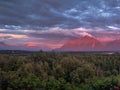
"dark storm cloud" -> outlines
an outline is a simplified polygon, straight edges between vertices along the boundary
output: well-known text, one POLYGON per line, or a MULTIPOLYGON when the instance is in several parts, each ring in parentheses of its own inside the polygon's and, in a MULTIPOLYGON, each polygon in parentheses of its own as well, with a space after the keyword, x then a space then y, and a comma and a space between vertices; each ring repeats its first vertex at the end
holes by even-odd
POLYGON ((47 0, 16 0, 18 1, 14 0, 4 0, 0 1, 0 24, 3 25, 14 25, 19 26, 32 28, 31 27, 35 28, 38 27, 38 28, 41 27, 50 27, 58 25, 63 23, 67 20, 69 20, 61 14, 60 10, 62 11, 66 9, 67 9, 77 3, 73 3, 69 4, 71 6, 68 6, 65 4, 70 2, 68 1, 63 2, 65 1, 63 0, 60 1, 56 0, 51 1, 47 0))
POLYGON ((120 0, 1 0, 0 3, 0 26, 1 28, 14 29, 37 29, 41 30, 41 28, 45 28, 46 27, 50 28, 52 27, 71 28, 85 27, 86 28, 96 28, 111 29, 106 26, 113 26, 119 28, 120 28, 120 0), (6 26, 7 24, 7 28, 6 26))

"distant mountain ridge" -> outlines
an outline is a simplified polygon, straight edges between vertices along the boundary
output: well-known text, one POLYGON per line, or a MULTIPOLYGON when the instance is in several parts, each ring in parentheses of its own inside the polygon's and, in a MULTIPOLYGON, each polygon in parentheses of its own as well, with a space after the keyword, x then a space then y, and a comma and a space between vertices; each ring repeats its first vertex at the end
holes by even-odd
POLYGON ((44 50, 48 51, 46 50, 50 51, 50 48, 46 46, 28 46, 27 44, 21 45, 15 46, 17 45, 10 45, 3 42, 0 42, 0 50, 21 50, 34 51, 44 50))
POLYGON ((120 39, 107 42, 104 42, 104 43, 94 37, 89 36, 85 36, 79 39, 74 40, 70 40, 64 44, 61 48, 55 50, 62 51, 119 51, 120 49, 120 39), (104 44, 105 43, 107 44, 104 44))
MULTIPOLYGON (((57 49, 54 50, 56 51, 120 51, 120 39, 118 39, 111 41, 103 42, 99 40, 94 37, 90 36, 85 36, 81 38, 80 39, 70 40, 66 42, 63 46, 57 49)), ((33 51, 37 51, 41 50, 50 51, 51 49, 49 47, 45 46, 32 46, 28 44, 20 45, 16 46, 14 45, 10 45, 3 42, 0 42, 0 50, 22 50, 33 51)))

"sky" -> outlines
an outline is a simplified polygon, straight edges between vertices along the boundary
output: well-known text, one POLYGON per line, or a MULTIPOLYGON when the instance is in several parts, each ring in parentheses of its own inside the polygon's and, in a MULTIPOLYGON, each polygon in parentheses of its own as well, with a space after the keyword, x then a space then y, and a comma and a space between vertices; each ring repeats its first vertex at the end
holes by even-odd
POLYGON ((66 41, 80 38, 87 35, 92 36, 102 41, 108 41, 120 38, 120 0, 0 0, 0 44, 4 44, 12 46, 31 47, 37 47, 37 49, 45 49, 45 48, 49 49, 53 49, 61 47, 66 41))

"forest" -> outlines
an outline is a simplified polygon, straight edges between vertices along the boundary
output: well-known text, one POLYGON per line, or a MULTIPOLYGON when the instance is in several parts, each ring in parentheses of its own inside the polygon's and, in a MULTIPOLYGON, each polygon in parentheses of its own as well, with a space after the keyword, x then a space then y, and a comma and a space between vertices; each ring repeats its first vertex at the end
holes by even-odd
POLYGON ((120 53, 118 52, 54 52, 56 51, 48 52, 42 52, 44 51, 34 52, 14 51, 1 51, 0 54, 0 90, 120 90, 120 53))

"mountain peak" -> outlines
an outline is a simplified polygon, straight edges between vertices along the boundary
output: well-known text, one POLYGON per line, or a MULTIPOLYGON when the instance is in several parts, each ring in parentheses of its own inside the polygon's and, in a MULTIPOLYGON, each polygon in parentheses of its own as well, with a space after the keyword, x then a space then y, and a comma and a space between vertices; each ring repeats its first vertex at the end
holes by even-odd
POLYGON ((88 38, 92 38, 94 36, 85 35, 84 37, 88 38))
POLYGON ((99 41, 99 40, 92 36, 85 36, 79 39, 71 40, 70 40, 62 46, 59 50, 68 51, 115 51, 116 49, 116 51, 120 50, 120 46, 119 48, 120 44, 120 39, 114 40, 115 41, 106 42, 105 46, 103 43, 104 42, 99 41))
POLYGON ((85 44, 90 43, 98 42, 100 41, 95 38, 96 37, 90 36, 86 36, 82 37, 79 41, 82 43, 87 43, 85 44))
POLYGON ((87 36, 82 37, 82 39, 97 39, 95 37, 86 35, 87 36))
POLYGON ((94 37, 92 36, 87 36, 89 35, 85 36, 79 39, 74 40, 70 40, 66 43, 59 49, 63 50, 67 50, 70 51, 68 50, 75 51, 88 51, 86 50, 91 51, 96 50, 100 50, 102 46, 101 42, 94 37))

